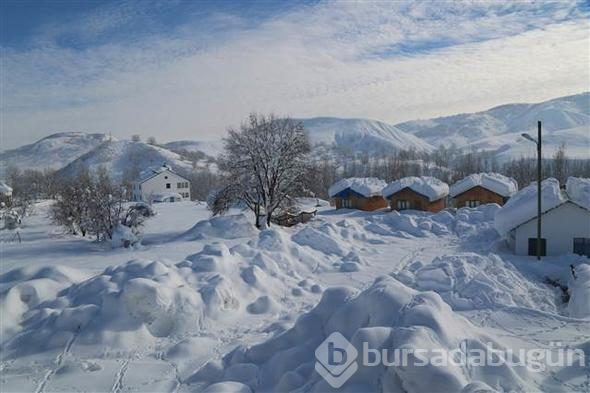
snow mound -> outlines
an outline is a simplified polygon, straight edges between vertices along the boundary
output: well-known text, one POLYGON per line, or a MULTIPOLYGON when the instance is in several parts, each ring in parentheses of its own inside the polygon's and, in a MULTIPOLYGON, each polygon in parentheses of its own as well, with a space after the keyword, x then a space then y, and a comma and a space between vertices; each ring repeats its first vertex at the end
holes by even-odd
POLYGON ((47 267, 26 267, 13 270, 4 274, 0 275, 0 314, 2 321, 0 333, 0 337, 9 337, 20 330, 20 324, 25 314, 30 310, 45 302, 55 298, 59 292, 75 283, 82 281, 87 278, 86 274, 73 269, 61 266, 49 266, 47 267))
POLYGON ((258 232, 255 227, 247 217, 242 213, 237 215, 232 215, 215 217, 200 221, 179 237, 184 240, 200 240, 207 237, 226 239, 235 239, 254 236, 258 232))
MULTIPOLYGON (((496 204, 485 204, 475 208, 461 208, 457 210, 454 219, 454 231, 465 245, 473 245, 477 244, 478 250, 481 251, 484 243, 490 248, 499 237, 498 233, 495 228, 494 223, 496 213, 502 208, 496 204)), ((444 214, 441 211, 439 215, 444 214)))
POLYGON ((343 256, 347 254, 349 249, 348 247, 340 242, 329 234, 308 226, 293 235, 292 240, 300 245, 309 247, 325 254, 331 254, 339 256, 343 256))
POLYGON ((30 310, 25 315, 22 323, 23 331, 5 342, 2 349, 9 353, 16 350, 22 353, 39 352, 64 346, 72 340, 76 339, 78 345, 106 345, 126 349, 141 348, 154 342, 155 338, 191 330, 203 325, 205 311, 205 302, 199 292, 188 285, 185 274, 174 266, 169 266, 161 262, 134 260, 122 265, 107 268, 100 274, 78 284, 73 285, 62 291, 54 298, 45 302, 30 310))
POLYGON ((358 369, 342 387, 343 391, 359 391, 450 392, 494 390, 488 386, 502 386, 504 391, 526 391, 529 372, 525 367, 487 366, 470 369, 465 365, 436 365, 434 349, 449 351, 464 348, 485 350, 489 342, 497 349, 505 350, 506 346, 489 334, 484 335, 468 321, 454 312, 435 292, 417 292, 390 277, 379 277, 370 287, 359 294, 350 288, 338 287, 327 289, 317 307, 300 317, 292 328, 259 344, 248 347, 239 347, 225 356, 221 361, 212 361, 189 379, 214 389, 231 382, 237 385, 230 386, 247 391, 298 391, 318 392, 335 391, 316 371, 316 350, 332 333, 338 333, 350 342, 360 356, 356 359, 358 369), (421 367, 421 360, 410 355, 407 364, 371 366, 368 362, 375 361, 373 355, 363 353, 365 344, 372 350, 389 353, 391 363, 395 349, 426 349, 424 357, 431 361, 421 367), (217 372, 203 372, 214 368, 217 372))
POLYGON ((392 195, 406 188, 408 188, 428 198, 432 202, 441 199, 448 195, 449 191, 448 185, 440 180, 429 176, 423 176, 421 177, 406 177, 395 181, 386 186, 383 190, 383 194, 385 198, 389 198, 392 195))
POLYGON ((382 191, 387 184, 383 180, 376 178, 347 178, 339 181, 330 187, 328 191, 329 196, 333 197, 343 191, 349 189, 365 197, 380 196, 382 195, 382 191))
POLYGON ((455 197, 460 194, 477 186, 480 186, 495 193, 504 197, 509 197, 518 191, 518 183, 513 179, 497 173, 478 173, 476 174, 472 174, 452 185, 450 189, 450 196, 455 197))
POLYGON ((585 208, 590 210, 590 178, 586 178, 568 177, 566 184, 566 189, 568 196, 572 201, 581 206, 585 208))
POLYGON ((556 313, 558 307, 551 300, 557 297, 551 288, 531 282, 510 264, 506 263, 496 255, 483 256, 476 254, 469 253, 462 255, 437 256, 431 264, 424 266, 417 262, 409 264, 405 269, 395 274, 396 278, 405 284, 415 289, 425 291, 435 291, 455 310, 492 309, 505 306, 516 306, 556 313))
MULTIPOLYGON (((531 184, 513 195, 508 201, 497 213, 495 217, 495 227, 501 235, 505 234, 519 225, 537 216, 537 183, 531 183, 531 184)), ((545 212, 565 202, 565 199, 560 189, 559 181, 554 178, 550 178, 543 181, 541 185, 542 211, 545 212)))
POLYGON ((571 279, 569 283, 570 297, 568 305, 568 311, 571 316, 577 318, 590 318, 590 265, 586 264, 581 264, 576 267, 576 279, 571 279))

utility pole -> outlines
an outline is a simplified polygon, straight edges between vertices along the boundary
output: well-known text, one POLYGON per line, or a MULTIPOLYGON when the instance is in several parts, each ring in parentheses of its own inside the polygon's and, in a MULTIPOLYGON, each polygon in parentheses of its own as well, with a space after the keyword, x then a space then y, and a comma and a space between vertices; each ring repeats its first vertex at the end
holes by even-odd
POLYGON ((540 261, 541 259, 542 248, 541 245, 541 237, 542 195, 542 149, 542 137, 541 133, 542 127, 542 122, 538 120, 538 135, 536 139, 527 133, 520 134, 522 137, 532 142, 536 143, 537 147, 537 233, 536 250, 537 260, 540 261))
POLYGON ((541 232, 542 228, 541 224, 542 216, 542 198, 541 194, 542 190, 542 140, 541 138, 542 122, 538 120, 538 127, 537 150, 537 175, 538 191, 537 222, 537 260, 540 261, 541 259, 541 254, 542 250, 541 245, 541 240, 542 236, 541 232))

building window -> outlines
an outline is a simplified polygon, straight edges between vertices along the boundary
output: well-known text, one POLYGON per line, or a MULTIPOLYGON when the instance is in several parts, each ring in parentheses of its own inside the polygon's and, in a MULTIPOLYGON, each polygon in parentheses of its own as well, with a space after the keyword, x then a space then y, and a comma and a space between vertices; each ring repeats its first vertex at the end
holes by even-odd
POLYGON ((582 255, 589 257, 590 257, 590 238, 574 238, 573 241, 573 251, 575 254, 582 255))
POLYGON ((342 199, 342 204, 341 202, 342 208, 352 208, 352 201, 348 199, 342 199))
POLYGON ((480 206, 480 201, 476 200, 468 200, 467 202, 466 200, 465 206, 470 208, 474 208, 480 206))
POLYGON ((166 183, 166 189, 170 189, 171 188, 171 184, 170 183, 166 183))
POLYGON ((397 210, 405 210, 410 209, 410 205, 409 201, 405 200, 398 200, 397 203, 397 210))
MULTIPOLYGON (((528 255, 531 256, 536 256, 537 254, 537 238, 529 238, 528 241, 528 255)), ((546 256, 546 239, 542 238, 541 241, 541 256, 546 256)))
POLYGON ((183 189, 188 188, 188 182, 178 182, 177 184, 177 188, 179 189, 183 189))

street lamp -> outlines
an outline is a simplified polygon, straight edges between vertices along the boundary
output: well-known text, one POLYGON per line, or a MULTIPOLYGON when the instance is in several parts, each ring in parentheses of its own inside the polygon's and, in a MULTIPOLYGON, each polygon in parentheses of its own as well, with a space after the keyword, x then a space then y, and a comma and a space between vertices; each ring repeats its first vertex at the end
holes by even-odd
POLYGON ((537 185, 538 189, 537 194, 537 237, 536 248, 537 260, 541 260, 541 199, 542 185, 541 187, 542 175, 542 165, 541 161, 542 151, 542 142, 541 133, 542 125, 541 121, 538 121, 538 135, 537 139, 526 133, 521 134, 522 137, 530 141, 535 143, 537 146, 537 185))

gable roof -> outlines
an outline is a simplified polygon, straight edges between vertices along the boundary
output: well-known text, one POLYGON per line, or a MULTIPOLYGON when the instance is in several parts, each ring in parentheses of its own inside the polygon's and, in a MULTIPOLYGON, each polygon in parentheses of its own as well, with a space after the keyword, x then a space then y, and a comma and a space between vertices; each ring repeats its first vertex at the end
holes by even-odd
POLYGON ((11 195, 13 191, 13 189, 5 183, 2 181, 0 181, 0 194, 5 195, 11 195))
MULTIPOLYGON (((546 214, 563 206, 567 204, 569 204, 573 205, 590 213, 590 209, 575 202, 575 201, 570 200, 566 200, 561 203, 549 209, 542 212, 541 216, 545 216, 546 214)), ((536 220, 537 216, 535 214, 535 216, 521 223, 509 231, 510 232, 514 231, 532 221, 536 220)))
MULTIPOLYGON (((536 218, 537 214, 537 183, 533 182, 512 196, 509 200, 495 215, 494 225, 497 231, 501 234, 507 233, 524 223, 536 218)), ((565 190, 560 189, 560 185, 558 180, 554 178, 549 178, 542 181, 541 186, 541 200, 542 214, 559 206, 566 202, 570 202, 586 210, 590 210, 590 179, 570 177, 567 182, 565 190)))
POLYGON ((518 191, 518 186, 516 180, 498 173, 489 172, 491 173, 480 173, 472 174, 457 182, 450 187, 450 196, 454 198, 461 194, 478 186, 504 197, 509 197, 518 191))
POLYGON ((164 172, 169 172, 189 182, 189 180, 175 172, 166 164, 164 164, 160 167, 151 167, 141 172, 139 177, 136 183, 143 183, 148 180, 164 172))
POLYGON ((423 176, 419 177, 408 177, 402 178, 391 183, 383 189, 383 194, 386 199, 406 188, 408 188, 417 193, 426 197, 431 203, 447 196, 449 192, 449 188, 447 184, 436 178, 428 176, 423 176))
POLYGON ((364 197, 381 196, 383 188, 386 186, 386 182, 377 178, 362 178, 354 177, 340 180, 329 188, 328 193, 331 198, 347 189, 349 189, 359 194, 364 197))

